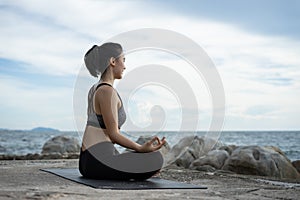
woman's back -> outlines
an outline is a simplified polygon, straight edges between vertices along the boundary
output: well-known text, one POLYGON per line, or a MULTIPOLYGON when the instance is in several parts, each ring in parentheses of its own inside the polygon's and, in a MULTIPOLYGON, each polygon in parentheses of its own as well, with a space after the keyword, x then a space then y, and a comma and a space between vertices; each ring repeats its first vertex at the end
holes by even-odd
POLYGON ((102 128, 101 127, 98 121, 97 115, 95 111, 95 93, 98 88, 99 84, 99 83, 95 83, 90 89, 88 95, 88 99, 87 118, 87 122, 82 142, 82 149, 83 151, 96 144, 102 142, 107 141, 111 142, 110 138, 108 137, 108 133, 106 133, 106 130, 102 128))

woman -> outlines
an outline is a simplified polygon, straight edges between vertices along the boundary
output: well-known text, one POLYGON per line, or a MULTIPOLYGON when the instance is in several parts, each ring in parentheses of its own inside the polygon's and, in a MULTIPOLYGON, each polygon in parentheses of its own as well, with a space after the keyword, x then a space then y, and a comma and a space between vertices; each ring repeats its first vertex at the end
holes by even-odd
POLYGON ((162 156, 158 150, 166 143, 165 139, 160 140, 157 136, 142 145, 136 143, 127 138, 120 133, 120 127, 124 124, 126 117, 122 101, 118 93, 113 87, 114 79, 122 79, 122 73, 126 68, 124 64, 125 60, 121 44, 111 43, 105 43, 100 46, 94 45, 85 55, 85 64, 91 75, 98 77, 101 73, 100 81, 91 88, 88 95, 88 118, 86 127, 83 138, 79 162, 79 169, 81 174, 85 177, 95 179, 111 179, 128 180, 132 179, 139 180, 143 180, 151 177, 161 169, 163 162, 162 156), (134 150, 133 152, 120 154, 114 146, 114 142, 126 148, 134 150))

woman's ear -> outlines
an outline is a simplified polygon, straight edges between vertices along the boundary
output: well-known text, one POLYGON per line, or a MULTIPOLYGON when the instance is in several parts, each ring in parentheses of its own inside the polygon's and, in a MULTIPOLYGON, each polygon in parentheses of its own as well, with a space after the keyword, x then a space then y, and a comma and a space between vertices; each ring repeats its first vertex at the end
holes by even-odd
POLYGON ((110 60, 110 65, 115 66, 115 58, 111 57, 110 60))

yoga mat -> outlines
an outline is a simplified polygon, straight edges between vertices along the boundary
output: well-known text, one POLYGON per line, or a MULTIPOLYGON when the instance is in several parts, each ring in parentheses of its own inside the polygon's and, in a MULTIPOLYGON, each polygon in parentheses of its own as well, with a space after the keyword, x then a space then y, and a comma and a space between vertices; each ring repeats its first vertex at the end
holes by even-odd
POLYGON ((40 169, 43 171, 48 172, 69 180, 95 188, 103 189, 122 190, 134 190, 157 189, 207 189, 207 187, 203 186, 196 185, 167 180, 155 177, 142 181, 127 181, 105 180, 99 180, 89 179, 82 177, 82 176, 77 168, 66 169, 60 168, 53 168, 49 169, 40 169))

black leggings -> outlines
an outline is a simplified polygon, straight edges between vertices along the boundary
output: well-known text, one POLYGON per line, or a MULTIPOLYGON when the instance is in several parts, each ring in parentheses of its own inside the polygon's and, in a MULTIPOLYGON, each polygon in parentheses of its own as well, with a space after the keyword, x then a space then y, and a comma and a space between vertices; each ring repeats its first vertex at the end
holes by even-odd
POLYGON ((94 179, 103 179, 124 180, 128 180, 132 179, 139 180, 144 180, 149 178, 159 171, 162 167, 163 163, 163 157, 159 151, 147 153, 142 153, 132 152, 124 153, 120 154, 111 142, 102 142, 92 146, 86 150, 80 152, 79 164, 79 168, 80 172, 84 177, 94 179))

